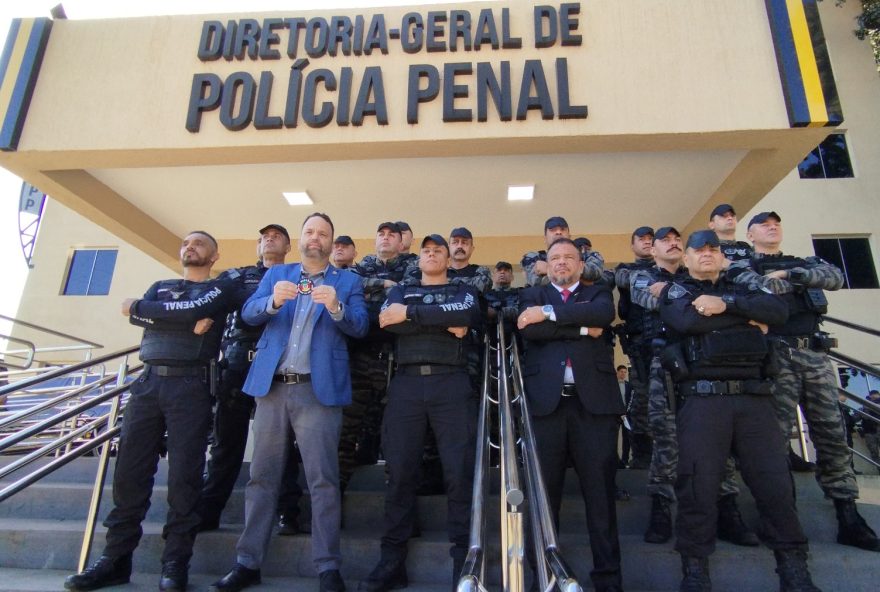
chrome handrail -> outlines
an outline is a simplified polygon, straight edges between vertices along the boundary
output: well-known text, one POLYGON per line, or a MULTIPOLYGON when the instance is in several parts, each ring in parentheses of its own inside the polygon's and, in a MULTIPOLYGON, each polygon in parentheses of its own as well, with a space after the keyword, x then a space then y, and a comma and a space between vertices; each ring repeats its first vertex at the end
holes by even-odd
POLYGON ((861 332, 880 337, 880 330, 875 329, 870 327, 849 321, 826 315, 824 315, 823 320, 861 332))
POLYGON ((542 556, 546 560, 536 562, 538 582, 541 590, 549 590, 554 581, 562 592, 581 592, 582 589, 572 570, 565 561, 559 546, 537 452, 534 442, 534 436, 522 372, 517 341, 512 338, 510 359, 512 368, 514 392, 520 408, 521 444, 526 472, 529 499, 534 502, 530 504, 531 526, 536 557, 542 556))
POLYGON ((484 338, 484 350, 481 387, 481 392, 476 441, 476 459, 472 494, 472 506, 469 539, 469 548, 461 574, 458 573, 457 592, 485 592, 485 572, 486 522, 485 501, 488 496, 488 482, 490 442, 489 438, 490 404, 490 366, 492 349, 488 333, 484 338))

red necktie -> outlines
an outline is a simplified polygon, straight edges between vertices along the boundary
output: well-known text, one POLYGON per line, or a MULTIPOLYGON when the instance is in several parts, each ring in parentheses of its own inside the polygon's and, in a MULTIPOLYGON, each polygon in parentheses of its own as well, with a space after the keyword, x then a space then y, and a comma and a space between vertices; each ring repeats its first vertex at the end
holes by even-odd
MULTIPOLYGON (((570 296, 572 292, 568 289, 566 288, 561 291, 561 296, 564 303, 566 303, 570 296)), ((570 358, 566 358, 566 365, 567 367, 571 367, 571 362, 570 358)))

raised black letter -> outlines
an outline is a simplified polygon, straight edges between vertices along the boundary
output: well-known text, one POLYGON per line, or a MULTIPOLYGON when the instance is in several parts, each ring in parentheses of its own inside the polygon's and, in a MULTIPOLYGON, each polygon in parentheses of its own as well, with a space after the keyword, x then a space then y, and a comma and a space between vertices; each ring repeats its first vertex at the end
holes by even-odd
POLYGON ((206 73, 194 75, 191 90, 186 122, 186 130, 195 133, 200 130, 201 112, 215 109, 219 106, 223 83, 217 74, 206 73))
POLYGON ((433 66, 425 64, 416 64, 409 67, 407 106, 407 122, 411 124, 418 124, 418 119, 419 103, 428 102, 436 98, 440 90, 438 69, 433 66), (422 78, 426 78, 428 83, 424 90, 420 89, 420 82, 422 78))

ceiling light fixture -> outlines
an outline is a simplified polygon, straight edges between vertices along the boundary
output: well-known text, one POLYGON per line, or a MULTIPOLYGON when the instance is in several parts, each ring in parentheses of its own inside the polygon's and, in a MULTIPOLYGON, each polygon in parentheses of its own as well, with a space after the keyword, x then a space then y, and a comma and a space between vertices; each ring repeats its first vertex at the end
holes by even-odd
POLYGON ((530 185, 526 186, 509 186, 507 197, 508 201, 528 201, 533 199, 534 195, 534 185, 530 185))
POLYGON ((306 191, 299 192, 283 192, 283 196, 291 206, 304 205, 313 205, 314 202, 306 191))

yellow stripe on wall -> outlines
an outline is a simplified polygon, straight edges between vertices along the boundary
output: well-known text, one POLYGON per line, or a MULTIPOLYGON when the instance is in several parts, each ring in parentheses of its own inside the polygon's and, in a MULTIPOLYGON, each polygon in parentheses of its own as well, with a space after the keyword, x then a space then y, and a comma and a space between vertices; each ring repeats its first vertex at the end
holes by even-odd
POLYGON ((35 23, 35 19, 22 19, 20 24, 18 33, 2 84, 0 87, 0 120, 5 119, 19 75, 32 30, 35 23))
POLYGON ((786 0, 790 19, 790 25, 794 42, 811 121, 808 127, 820 127, 826 125, 829 120, 815 55, 803 5, 802 0, 786 0))

